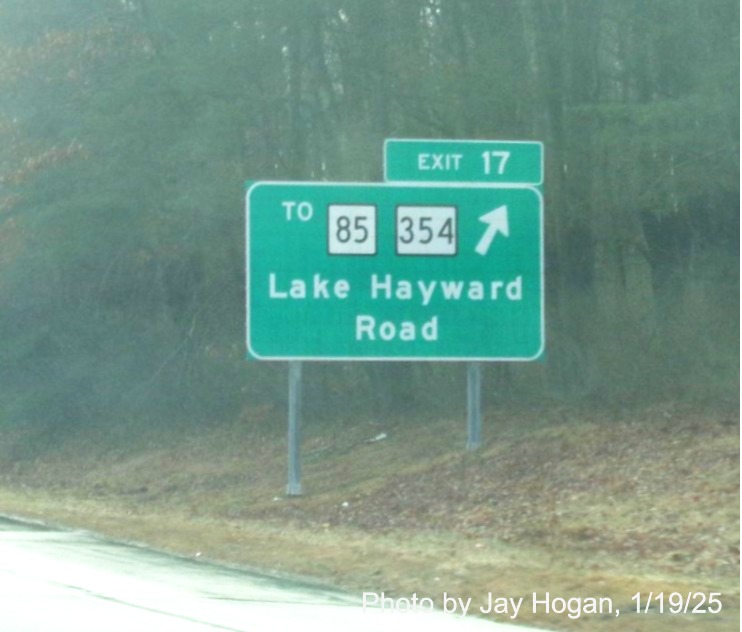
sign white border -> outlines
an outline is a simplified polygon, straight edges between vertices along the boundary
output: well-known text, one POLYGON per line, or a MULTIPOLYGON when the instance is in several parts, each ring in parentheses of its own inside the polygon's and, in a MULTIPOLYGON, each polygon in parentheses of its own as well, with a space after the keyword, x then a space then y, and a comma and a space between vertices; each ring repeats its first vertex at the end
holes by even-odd
POLYGON ((418 185, 422 183, 430 185, 453 185, 457 184, 494 186, 505 187, 514 187, 518 186, 535 187, 543 185, 545 175, 544 152, 544 145, 542 141, 496 139, 498 140, 474 139, 460 139, 420 138, 388 138, 384 140, 383 153, 384 182, 405 185, 418 185), (468 180, 464 181, 448 182, 440 180, 431 181, 427 180, 389 180, 388 175, 388 143, 458 143, 475 145, 501 143, 538 145, 540 149, 540 180, 536 182, 510 183, 503 181, 486 180, 478 181, 468 180))
POLYGON ((531 185, 520 184, 506 185, 496 183, 400 182, 370 182, 264 181, 249 181, 245 196, 246 308, 246 346, 249 359, 265 361, 313 361, 332 362, 343 361, 394 362, 398 361, 417 362, 524 362, 537 360, 544 353, 545 343, 544 232, 544 212, 543 196, 540 190, 531 185), (515 357, 483 356, 479 357, 429 356, 314 356, 288 355, 261 355, 252 348, 250 334, 250 195, 253 188, 264 185, 322 187, 332 186, 374 188, 454 188, 529 189, 535 193, 539 201, 539 225, 540 241, 539 245, 541 282, 540 286, 541 300, 540 323, 540 346, 538 352, 529 357, 515 357))

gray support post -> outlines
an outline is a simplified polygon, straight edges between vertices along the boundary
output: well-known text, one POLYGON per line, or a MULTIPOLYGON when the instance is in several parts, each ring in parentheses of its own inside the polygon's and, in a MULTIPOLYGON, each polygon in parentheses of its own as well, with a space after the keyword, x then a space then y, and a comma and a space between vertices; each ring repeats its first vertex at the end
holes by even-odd
POLYGON ((288 481, 286 495, 291 496, 298 496, 302 495, 301 480, 300 445, 301 439, 301 386, 302 364, 298 361, 290 361, 288 369, 289 394, 288 411, 288 481))
POLYGON ((467 450, 472 451, 477 450, 481 445, 481 429, 482 425, 481 402, 481 392, 482 370, 481 363, 471 362, 467 366, 467 421, 468 431, 467 450))

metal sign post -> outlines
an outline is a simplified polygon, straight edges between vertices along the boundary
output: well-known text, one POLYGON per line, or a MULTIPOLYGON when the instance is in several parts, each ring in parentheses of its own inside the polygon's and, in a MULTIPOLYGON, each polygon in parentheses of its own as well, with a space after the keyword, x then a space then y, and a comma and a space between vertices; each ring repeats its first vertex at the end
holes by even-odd
POLYGON ((482 422, 481 399, 482 369, 481 363, 471 362, 467 366, 467 416, 468 438, 466 448, 469 451, 477 450, 481 445, 481 434, 482 422))
POLYGON ((302 495, 301 478, 300 445, 301 439, 301 387, 302 365, 300 361, 293 361, 288 363, 289 404, 288 409, 288 483, 286 492, 288 496, 298 496, 302 495))

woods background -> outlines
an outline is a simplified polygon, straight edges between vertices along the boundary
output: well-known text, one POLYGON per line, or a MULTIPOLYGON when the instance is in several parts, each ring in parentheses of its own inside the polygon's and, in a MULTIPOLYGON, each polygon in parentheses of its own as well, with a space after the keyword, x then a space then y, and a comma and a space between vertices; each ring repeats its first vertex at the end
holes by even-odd
MULTIPOLYGON (((275 179, 380 181, 383 140, 388 137, 543 140, 546 158, 545 193, 547 352, 541 363, 487 365, 484 386, 489 405, 575 403, 599 406, 681 398, 712 402, 739 397, 739 4, 734 0, 231 0, 198 3, 176 0, 0 0, 0 422, 33 424, 48 438, 72 424, 109 426, 134 417, 145 423, 211 423, 275 405, 285 406, 286 365, 245 362, 243 181, 275 179)), ((309 414, 443 414, 463 405, 465 370, 461 364, 341 364, 308 365, 305 392, 309 414)))

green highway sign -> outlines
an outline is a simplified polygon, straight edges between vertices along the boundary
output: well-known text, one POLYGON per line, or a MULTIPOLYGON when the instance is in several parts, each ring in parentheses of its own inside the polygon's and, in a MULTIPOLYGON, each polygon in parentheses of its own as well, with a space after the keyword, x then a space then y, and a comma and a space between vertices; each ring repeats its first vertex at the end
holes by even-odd
POLYGON ((466 185, 406 185, 355 183, 259 182, 249 184, 246 196, 247 345, 249 358, 273 360, 533 360, 541 354, 544 341, 543 243, 541 192, 531 187, 501 187, 466 185))
POLYGON ((384 147, 385 182, 459 182, 539 185, 543 184, 543 143, 534 141, 429 140, 407 139, 386 139, 384 147))

